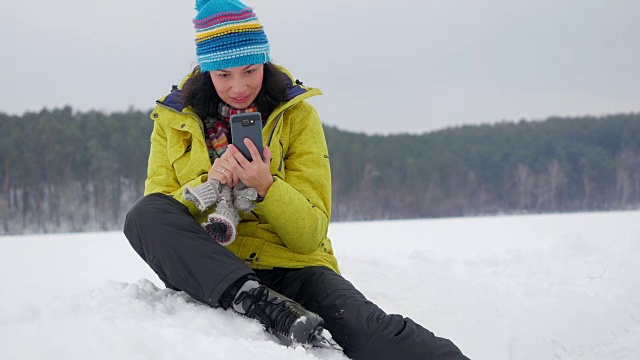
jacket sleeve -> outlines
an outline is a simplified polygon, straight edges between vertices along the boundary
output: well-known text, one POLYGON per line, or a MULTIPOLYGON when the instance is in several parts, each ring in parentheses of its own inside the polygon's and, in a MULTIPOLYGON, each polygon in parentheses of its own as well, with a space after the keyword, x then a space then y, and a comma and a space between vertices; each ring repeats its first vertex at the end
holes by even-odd
POLYGON ((196 187, 205 182, 207 178, 207 174, 201 174, 190 180, 181 186, 168 156, 167 138, 163 123, 159 120, 155 120, 153 130, 150 139, 151 143, 144 194, 159 193, 170 195, 186 206, 194 218, 202 213, 192 202, 188 201, 183 198, 183 191, 185 186, 196 187))
POLYGON ((291 125, 288 151, 284 156, 285 180, 275 177, 276 180, 269 189, 263 201, 257 204, 266 220, 273 228, 288 248, 298 253, 309 254, 316 250, 326 237, 330 218, 331 200, 331 178, 328 152, 323 129, 317 111, 310 105, 304 102, 297 105, 291 111, 289 119, 291 125))

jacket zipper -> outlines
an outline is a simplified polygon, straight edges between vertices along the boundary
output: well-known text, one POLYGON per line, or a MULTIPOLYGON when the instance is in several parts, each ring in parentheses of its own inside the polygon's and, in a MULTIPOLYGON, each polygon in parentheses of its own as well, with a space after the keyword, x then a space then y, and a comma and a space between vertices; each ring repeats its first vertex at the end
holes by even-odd
POLYGON ((270 146, 272 139, 273 135, 278 124, 285 111, 291 107, 286 107, 288 108, 283 109, 278 115, 275 121, 275 123, 270 132, 268 138, 267 142, 267 146, 270 146))
POLYGON ((278 168, 278 172, 281 172, 282 170, 283 163, 284 157, 284 150, 283 146, 282 141, 279 141, 279 143, 281 147, 281 152, 280 163, 278 168))
MULTIPOLYGON (((292 105, 282 110, 278 115, 275 121, 275 123, 270 132, 268 137, 267 144, 270 147, 273 135, 278 124, 285 111, 294 105, 292 105)), ((278 168, 278 173, 282 170, 284 154, 284 150, 282 144, 282 142, 280 142, 281 149, 281 153, 280 162, 278 168)))

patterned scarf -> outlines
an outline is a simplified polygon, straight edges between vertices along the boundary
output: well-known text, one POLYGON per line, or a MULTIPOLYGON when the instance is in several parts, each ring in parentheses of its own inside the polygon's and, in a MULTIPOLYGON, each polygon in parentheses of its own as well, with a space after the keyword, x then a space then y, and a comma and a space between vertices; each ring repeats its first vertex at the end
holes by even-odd
MULTIPOLYGON (((221 157, 226 150, 229 143, 231 143, 230 122, 230 118, 232 115, 252 112, 257 112, 257 107, 253 104, 245 109, 236 109, 221 101, 219 104, 218 113, 218 117, 215 119, 205 119, 204 123, 206 135, 205 140, 211 161, 213 163, 215 159, 221 157)), ((263 125, 265 119, 263 114, 263 125)))

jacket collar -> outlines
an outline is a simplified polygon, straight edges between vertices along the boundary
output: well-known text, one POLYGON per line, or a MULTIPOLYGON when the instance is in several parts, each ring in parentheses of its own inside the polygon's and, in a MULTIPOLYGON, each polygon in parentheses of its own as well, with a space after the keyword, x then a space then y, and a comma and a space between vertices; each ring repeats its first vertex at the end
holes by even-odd
MULTIPOLYGON (((305 87, 302 82, 296 79, 283 67, 276 65, 278 69, 287 75, 291 81, 288 87, 288 101, 278 106, 270 116, 277 114, 283 110, 292 106, 313 96, 321 95, 321 91, 316 88, 305 87)), ((180 86, 173 86, 171 92, 156 102, 179 112, 185 112, 187 107, 184 105, 185 99, 183 88, 184 84, 189 81, 190 75, 187 75, 183 80, 180 86)))
POLYGON ((172 109, 176 111, 181 112, 185 109, 184 102, 185 101, 184 96, 184 91, 180 88, 174 85, 171 92, 164 97, 158 100, 157 103, 161 104, 172 109))

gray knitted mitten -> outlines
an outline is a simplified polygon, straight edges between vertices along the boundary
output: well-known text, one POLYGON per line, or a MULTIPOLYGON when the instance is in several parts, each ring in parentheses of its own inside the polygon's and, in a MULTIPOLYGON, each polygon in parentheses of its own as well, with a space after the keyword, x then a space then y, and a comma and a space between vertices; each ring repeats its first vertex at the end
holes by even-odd
POLYGON ((233 189, 234 205, 236 209, 244 212, 248 212, 252 211, 255 207, 254 199, 255 201, 258 195, 256 188, 249 188, 241 182, 233 189))
POLYGON ((182 195, 185 199, 194 203, 200 211, 205 211, 209 207, 219 201, 221 192, 221 183, 217 180, 209 180, 194 188, 187 186, 186 185, 182 195))
POLYGON ((236 227, 239 222, 239 216, 235 207, 234 207, 231 189, 226 186, 221 186, 219 200, 217 204, 216 211, 208 216, 208 221, 202 225, 212 238, 219 243, 224 246, 231 244, 235 240, 236 234, 236 227))

